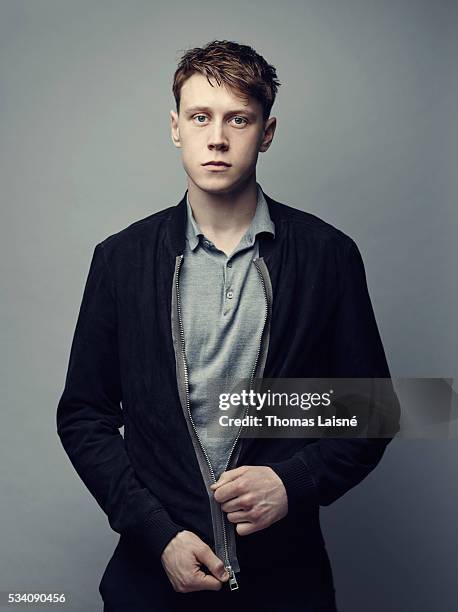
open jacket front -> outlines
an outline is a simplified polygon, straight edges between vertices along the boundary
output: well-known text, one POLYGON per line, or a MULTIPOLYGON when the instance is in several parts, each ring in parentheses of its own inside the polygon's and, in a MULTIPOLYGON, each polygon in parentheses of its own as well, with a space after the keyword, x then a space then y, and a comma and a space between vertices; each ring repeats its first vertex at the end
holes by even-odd
MULTIPOLYGON (((264 530, 240 537, 208 489, 214 479, 190 418, 187 374, 180 317, 179 274, 185 246, 186 193, 178 204, 144 218, 96 245, 73 339, 67 376, 57 412, 58 435, 76 471, 107 515, 110 525, 137 553, 157 563, 165 546, 181 529, 192 531, 207 543, 234 573, 248 568, 303 567, 318 580, 331 580, 328 560, 319 523, 319 506, 330 504, 363 479, 378 463, 390 438, 238 439, 227 468, 243 465, 270 465, 283 480, 288 496, 288 515, 264 530), (124 438, 119 430, 124 425, 124 438)), ((353 240, 319 218, 275 201, 264 193, 277 235, 260 234, 259 259, 254 262, 262 280, 268 308, 256 366, 256 378, 384 378, 390 375, 370 301, 361 254, 353 240)))

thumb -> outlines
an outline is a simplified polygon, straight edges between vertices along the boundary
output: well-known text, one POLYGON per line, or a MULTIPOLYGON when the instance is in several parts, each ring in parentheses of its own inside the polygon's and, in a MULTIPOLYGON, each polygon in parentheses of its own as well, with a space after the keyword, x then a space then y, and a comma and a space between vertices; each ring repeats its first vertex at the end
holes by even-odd
POLYGON ((197 559, 206 566, 215 578, 224 582, 228 580, 229 576, 226 570, 222 561, 217 557, 209 546, 205 545, 196 555, 197 559))

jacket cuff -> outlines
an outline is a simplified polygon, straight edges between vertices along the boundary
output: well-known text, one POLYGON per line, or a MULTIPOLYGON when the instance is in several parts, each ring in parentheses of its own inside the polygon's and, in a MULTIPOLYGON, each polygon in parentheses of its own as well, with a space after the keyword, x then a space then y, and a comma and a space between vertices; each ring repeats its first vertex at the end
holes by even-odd
POLYGON ((142 542, 150 555, 151 553, 156 560, 160 560, 163 551, 167 545, 179 532, 186 528, 180 526, 173 522, 167 512, 163 509, 159 509, 152 512, 147 519, 142 535, 142 542))
POLYGON ((279 462, 263 463, 272 469, 282 480, 286 490, 288 501, 288 513, 292 513, 303 512, 319 504, 316 486, 312 477, 311 472, 304 462, 299 458, 294 456, 286 460, 279 462))

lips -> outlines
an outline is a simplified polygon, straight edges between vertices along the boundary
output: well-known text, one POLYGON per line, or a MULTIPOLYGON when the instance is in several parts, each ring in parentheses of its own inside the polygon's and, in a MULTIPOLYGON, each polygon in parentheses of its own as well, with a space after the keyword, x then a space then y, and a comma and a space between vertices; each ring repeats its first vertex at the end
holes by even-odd
POLYGON ((230 167, 230 164, 220 161, 210 161, 203 164, 205 166, 211 165, 212 166, 221 166, 230 167))

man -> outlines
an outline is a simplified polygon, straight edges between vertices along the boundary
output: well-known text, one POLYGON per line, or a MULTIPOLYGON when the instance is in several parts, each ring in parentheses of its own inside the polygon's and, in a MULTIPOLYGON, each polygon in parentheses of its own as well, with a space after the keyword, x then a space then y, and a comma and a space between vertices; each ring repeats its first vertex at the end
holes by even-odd
POLYGON ((112 528, 122 536, 99 584, 106 611, 131 610, 247 609, 255 604, 266 610, 335 610, 333 579, 319 523, 319 505, 328 505, 363 479, 378 463, 389 439, 253 439, 212 436, 219 414, 207 394, 207 382, 215 381, 227 390, 241 378, 390 377, 369 297, 360 252, 351 238, 314 216, 272 200, 255 180, 258 154, 270 148, 277 124, 270 113, 279 84, 275 69, 250 47, 227 41, 215 41, 185 53, 175 73, 173 89, 177 110, 171 112, 172 143, 181 150, 188 188, 180 202, 133 224, 95 246, 72 346, 67 377, 57 413, 58 436, 78 473, 107 515, 112 528))

